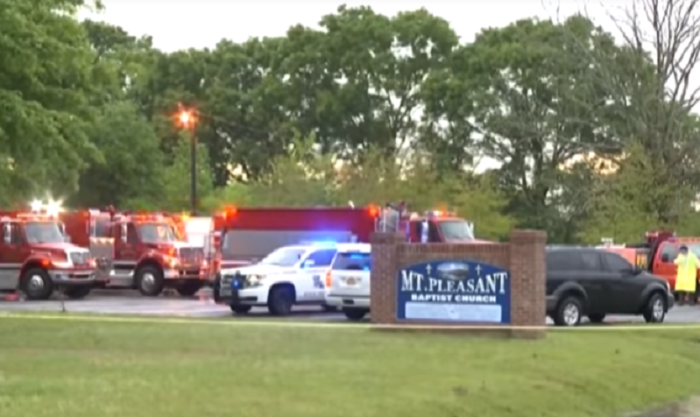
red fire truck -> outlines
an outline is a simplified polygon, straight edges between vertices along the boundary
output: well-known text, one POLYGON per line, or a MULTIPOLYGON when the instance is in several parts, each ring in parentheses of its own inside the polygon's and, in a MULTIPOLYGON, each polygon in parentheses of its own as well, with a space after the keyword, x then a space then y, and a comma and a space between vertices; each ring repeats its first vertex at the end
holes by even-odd
POLYGON ((376 231, 401 232, 405 233, 407 242, 437 243, 442 242, 476 243, 487 243, 474 238, 472 224, 450 213, 430 211, 422 215, 407 213, 404 204, 396 205, 387 204, 384 208, 373 206, 361 208, 348 207, 334 208, 238 208, 230 207, 214 216, 215 244, 220 254, 220 267, 229 268, 247 264, 263 257, 272 251, 282 246, 304 242, 332 241, 337 242, 369 242, 370 234, 376 231))
POLYGON ((646 241, 635 244, 627 244, 615 245, 609 242, 599 247, 605 250, 617 253, 624 257, 639 268, 644 269, 667 280, 671 288, 675 290, 675 284, 677 271, 677 267, 674 262, 681 245, 686 245, 689 250, 700 256, 700 237, 678 237, 671 231, 660 230, 646 233, 646 241))
POLYGON ((136 288, 145 296, 159 296, 165 287, 173 288, 182 296, 192 296, 209 283, 208 263, 204 256, 203 248, 183 241, 179 238, 173 222, 168 215, 155 213, 143 214, 119 213, 111 209, 107 211, 87 210, 65 213, 63 217, 67 233, 75 243, 89 247, 92 254, 97 260, 100 274, 108 288, 136 288))
POLYGON ((55 290, 59 289, 69 298, 82 298, 89 294, 94 283, 96 270, 95 262, 91 258, 88 250, 70 243, 64 233, 64 225, 57 219, 57 213, 47 213, 39 207, 30 212, 0 212, 0 232, 2 236, 0 240, 0 291, 13 291, 21 290, 29 300, 48 300, 55 290))

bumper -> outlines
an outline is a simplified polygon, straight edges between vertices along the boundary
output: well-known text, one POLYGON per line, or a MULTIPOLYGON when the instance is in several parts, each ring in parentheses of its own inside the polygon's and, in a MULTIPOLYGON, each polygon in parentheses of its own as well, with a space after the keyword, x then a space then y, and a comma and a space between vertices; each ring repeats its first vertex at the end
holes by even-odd
POLYGON ((50 278, 54 284, 66 286, 75 286, 94 285, 96 281, 96 270, 81 270, 59 269, 48 270, 50 278))
POLYGON ((671 293, 667 295, 667 301, 666 306, 667 304, 667 310, 669 310, 673 308, 675 304, 675 297, 673 293, 671 293))
POLYGON ((192 267, 187 267, 168 269, 164 269, 164 277, 166 280, 181 279, 202 280, 205 281, 210 281, 209 271, 205 269, 198 267, 194 266, 192 267))
POLYGON ((230 305, 240 305, 263 306, 267 305, 267 300, 269 288, 265 287, 247 288, 236 290, 229 287, 220 287, 218 293, 218 302, 224 303, 230 305))
POLYGON ((556 309, 558 301, 558 298, 554 296, 546 296, 546 312, 548 313, 552 312, 556 309))
POLYGON ((370 309, 370 296, 344 296, 341 294, 327 294, 325 298, 325 304, 329 306, 344 308, 355 308, 370 309))

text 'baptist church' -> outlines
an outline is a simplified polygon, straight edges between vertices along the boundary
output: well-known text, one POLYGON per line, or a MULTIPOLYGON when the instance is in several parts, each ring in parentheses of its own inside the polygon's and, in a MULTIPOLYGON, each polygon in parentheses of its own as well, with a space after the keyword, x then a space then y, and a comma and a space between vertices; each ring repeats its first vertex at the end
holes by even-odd
POLYGON ((412 293, 410 297, 411 301, 446 302, 469 303, 497 303, 496 295, 506 295, 509 275, 506 271, 468 277, 461 279, 441 279, 408 270, 401 270, 401 292, 412 293))

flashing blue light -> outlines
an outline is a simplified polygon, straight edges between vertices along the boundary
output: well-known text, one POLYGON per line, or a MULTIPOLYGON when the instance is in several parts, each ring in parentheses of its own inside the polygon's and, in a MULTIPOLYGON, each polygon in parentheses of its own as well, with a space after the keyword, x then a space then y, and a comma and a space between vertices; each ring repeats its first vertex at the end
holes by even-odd
POLYGON ((300 243, 306 245, 323 246, 332 246, 337 244, 337 242, 332 240, 322 240, 320 241, 303 241, 300 243))

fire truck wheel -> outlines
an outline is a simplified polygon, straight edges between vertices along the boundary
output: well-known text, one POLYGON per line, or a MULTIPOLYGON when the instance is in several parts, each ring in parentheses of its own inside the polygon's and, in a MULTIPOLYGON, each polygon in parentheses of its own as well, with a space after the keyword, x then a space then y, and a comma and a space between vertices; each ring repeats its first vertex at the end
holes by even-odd
POLYGON ((268 299, 268 309, 271 314, 277 316, 284 316, 289 315, 295 300, 294 287, 288 284, 273 286, 273 287, 270 291, 268 299))
POLYGON ((136 271, 136 284, 137 288, 142 295, 153 297, 160 295, 162 293, 164 286, 164 280, 162 271, 153 266, 147 265, 140 268, 136 271))
POLYGON ((64 288, 63 292, 65 296, 71 299, 81 299, 86 297, 91 291, 91 287, 87 286, 78 286, 72 287, 64 288))
POLYGON ((178 294, 184 297, 192 297, 202 288, 202 284, 200 282, 186 281, 175 288, 178 294))
POLYGON ((50 298, 53 292, 53 284, 47 272, 40 268, 31 268, 25 272, 25 273, 22 277, 21 289, 29 300, 46 300, 50 298))

